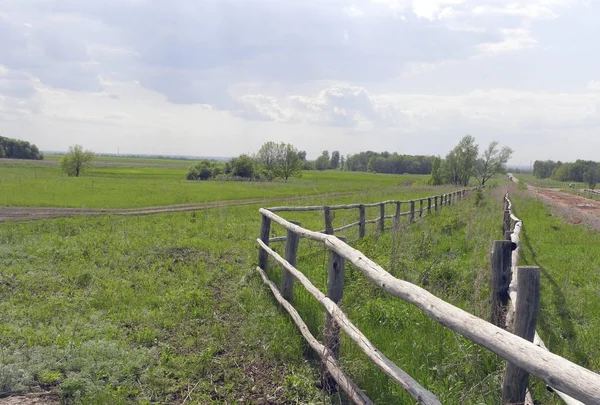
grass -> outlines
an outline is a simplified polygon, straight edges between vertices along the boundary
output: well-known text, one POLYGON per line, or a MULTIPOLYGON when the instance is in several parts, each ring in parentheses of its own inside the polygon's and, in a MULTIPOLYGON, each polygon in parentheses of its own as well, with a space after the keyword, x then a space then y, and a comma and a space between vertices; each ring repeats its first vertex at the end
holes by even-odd
POLYGON ((128 166, 126 162, 119 166, 108 166, 91 168, 85 177, 77 178, 68 178, 61 174, 57 166, 45 163, 4 160, 0 162, 0 206, 33 206, 87 208, 129 208, 197 203, 225 200, 237 200, 254 198, 261 199, 315 195, 332 192, 349 192, 397 187, 402 184, 425 183, 427 176, 411 175, 402 176, 347 172, 304 172, 302 178, 292 180, 286 183, 278 182, 191 182, 185 180, 186 169, 160 166, 128 166))

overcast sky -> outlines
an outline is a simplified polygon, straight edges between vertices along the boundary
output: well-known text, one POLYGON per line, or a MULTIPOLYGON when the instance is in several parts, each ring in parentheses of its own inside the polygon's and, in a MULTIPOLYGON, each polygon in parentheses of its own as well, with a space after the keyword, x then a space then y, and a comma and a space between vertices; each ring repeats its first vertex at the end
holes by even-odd
POLYGON ((493 139, 514 148, 513 164, 538 159, 600 159, 600 2, 568 0, 318 0, 0 0, 0 135, 32 141, 43 150, 64 150, 74 142, 98 152, 138 153, 225 156, 256 151, 265 140, 291 142, 313 159, 324 149, 339 150, 344 154, 367 150, 386 150, 412 154, 444 154, 466 134, 472 134, 483 148, 493 139))

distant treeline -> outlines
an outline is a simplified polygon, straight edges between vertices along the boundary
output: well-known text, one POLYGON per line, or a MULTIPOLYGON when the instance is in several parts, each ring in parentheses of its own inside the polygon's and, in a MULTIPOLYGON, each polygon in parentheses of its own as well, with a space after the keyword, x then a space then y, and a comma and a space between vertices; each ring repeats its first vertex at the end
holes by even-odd
POLYGON ((43 155, 36 146, 28 142, 4 137, 0 136, 0 158, 21 159, 43 160, 43 155))
POLYGON ((545 161, 534 161, 534 175, 536 178, 543 179, 550 178, 554 180, 561 181, 584 182, 589 184, 593 189, 599 177, 599 162, 591 161, 578 160, 574 162, 566 162, 547 160, 545 161))
POLYGON ((411 155, 401 155, 397 153, 383 152, 379 153, 368 151, 347 156, 345 169, 349 171, 358 171, 395 174, 430 174, 435 157, 431 156, 411 155))

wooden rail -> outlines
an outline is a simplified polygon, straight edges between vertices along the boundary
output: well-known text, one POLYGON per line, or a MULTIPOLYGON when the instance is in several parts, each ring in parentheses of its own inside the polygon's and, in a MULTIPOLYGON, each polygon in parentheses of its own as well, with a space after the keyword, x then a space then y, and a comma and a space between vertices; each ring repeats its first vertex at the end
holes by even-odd
MULTIPOLYGON (((350 262, 372 282, 390 294, 414 305, 435 321, 488 349, 510 362, 516 368, 539 378, 555 389, 583 403, 600 405, 600 375, 558 356, 531 342, 449 304, 420 287, 394 277, 359 251, 349 246, 334 235, 311 231, 282 218, 270 210, 261 208, 259 211, 263 219, 259 241, 259 271, 267 271, 267 261, 262 258, 270 256, 303 285, 326 309, 328 316, 325 333, 325 346, 336 360, 339 353, 334 351, 339 343, 339 330, 343 330, 380 369, 397 382, 421 404, 438 404, 439 400, 377 350, 344 314, 338 305, 342 299, 343 287, 343 266, 346 261, 350 262), (272 221, 300 237, 323 243, 330 252, 330 260, 328 272, 328 292, 327 296, 314 287, 303 274, 269 247, 269 231, 272 221)), ((365 205, 353 204, 352 208, 358 208, 362 219, 365 205)), ((452 197, 442 196, 442 201, 450 202, 452 197)), ((511 212, 510 219, 520 222, 511 212)), ((344 391, 348 389, 337 382, 344 391)), ((530 318, 524 324, 533 323, 530 318)), ((416 210, 411 209, 410 213, 414 215, 416 210)), ((512 208, 509 201, 506 208, 512 208)), ((383 203, 369 205, 375 207, 383 203)), ((517 232, 517 226, 512 229, 517 232)))
MULTIPOLYGON (((366 224, 377 224, 377 229, 381 232, 390 228, 385 226, 385 221, 392 219, 395 226, 399 224, 401 217, 409 216, 410 222, 414 222, 418 218, 422 218, 424 213, 430 214, 433 210, 437 212, 439 208, 464 199, 468 196, 468 193, 475 189, 464 189, 441 195, 422 198, 415 200, 389 200, 377 203, 361 204, 354 204, 323 206, 303 206, 299 207, 287 206, 267 208, 270 212, 299 212, 322 211, 324 216, 325 229, 318 232, 329 234, 333 234, 359 226, 359 238, 363 238, 366 234, 366 224), (353 210, 358 209, 358 221, 335 228, 333 226, 332 211, 341 210, 353 210), (366 220, 366 208, 374 208, 379 207, 379 214, 377 218, 366 220), (395 214, 386 214, 386 208, 389 204, 395 206, 395 214), (410 210, 402 212, 401 206, 409 206, 410 210)), ((286 240, 286 236, 280 236, 269 239, 269 243, 282 242, 286 240)))

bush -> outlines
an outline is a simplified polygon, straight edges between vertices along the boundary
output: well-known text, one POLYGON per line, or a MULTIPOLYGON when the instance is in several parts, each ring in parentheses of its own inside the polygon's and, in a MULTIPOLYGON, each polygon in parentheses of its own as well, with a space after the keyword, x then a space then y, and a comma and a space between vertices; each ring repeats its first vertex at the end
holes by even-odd
POLYGON ((216 177, 222 173, 221 167, 217 163, 207 160, 203 160, 192 167, 191 166, 186 177, 188 181, 189 180, 207 180, 216 177))

